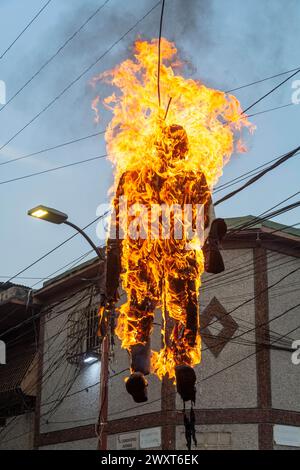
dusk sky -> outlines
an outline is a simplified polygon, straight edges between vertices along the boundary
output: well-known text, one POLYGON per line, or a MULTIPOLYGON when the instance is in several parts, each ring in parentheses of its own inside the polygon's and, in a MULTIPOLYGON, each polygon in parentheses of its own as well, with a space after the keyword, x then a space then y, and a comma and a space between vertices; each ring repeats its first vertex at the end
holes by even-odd
MULTIPOLYGON (((298 0, 205 0, 167 0, 163 28, 163 36, 176 43, 181 58, 188 61, 184 76, 202 81, 206 86, 226 91, 300 66, 299 50, 300 40, 300 4, 298 0)), ((112 182, 112 169, 109 161, 101 159, 33 177, 4 184, 4 181, 104 154, 105 144, 103 135, 95 137, 19 161, 0 166, 1 242, 1 258, 0 281, 4 281, 53 248, 73 233, 72 229, 35 220, 27 216, 27 209, 41 203, 59 209, 69 214, 69 219, 83 227, 95 218, 97 207, 108 200, 107 192, 112 182)), ((111 0, 21 93, 0 112, 0 148, 39 112, 155 5, 155 0, 111 0)), ((96 92, 89 84, 90 78, 130 57, 132 44, 137 37, 149 39, 158 37, 160 10, 160 5, 37 119, 0 151, 0 163, 100 131, 105 128, 110 116, 104 109, 99 125, 95 124, 91 104, 96 92)), ((6 83, 7 101, 34 74, 105 0, 52 0, 40 15, 0 61, 0 79, 6 83)), ((257 126, 253 135, 245 135, 248 153, 233 155, 218 184, 224 183, 300 145, 299 140, 300 105, 292 105, 281 109, 254 116, 249 119, 257 126)), ((296 156, 235 197, 217 207, 216 214, 220 217, 232 217, 259 214, 299 191, 300 158, 296 156)), ((0 56, 47 0, 0 0, 0 56)), ((88 251, 89 247, 81 237, 77 237, 21 275, 32 278, 49 277, 52 273, 88 251)), ((250 115, 292 102, 292 80, 300 80, 300 73, 252 109, 250 115)), ((233 92, 241 102, 244 109, 289 75, 279 77, 233 92)), ((273 219, 288 225, 300 223, 300 208, 273 219)), ((16 278, 14 282, 31 286, 39 280, 16 278)), ((97 242, 95 224, 88 229, 88 234, 97 242)), ((237 187, 233 186, 214 196, 215 200, 237 187)), ((98 86, 98 92, 105 97, 110 89, 98 86)), ((300 199, 296 196, 286 204, 300 199)))

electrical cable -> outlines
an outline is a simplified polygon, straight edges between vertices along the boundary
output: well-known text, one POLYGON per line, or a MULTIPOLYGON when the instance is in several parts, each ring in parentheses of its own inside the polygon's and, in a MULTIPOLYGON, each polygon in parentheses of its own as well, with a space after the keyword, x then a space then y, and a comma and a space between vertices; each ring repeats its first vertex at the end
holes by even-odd
POLYGON ((117 45, 131 32, 148 16, 157 8, 161 1, 159 1, 138 20, 134 24, 131 28, 130 28, 119 38, 103 53, 99 56, 88 66, 74 79, 70 83, 64 87, 58 95, 57 95, 32 118, 22 127, 13 135, 0 147, 0 151, 2 150, 35 121, 44 113, 55 103, 74 85, 96 65, 117 45))
POLYGON ((62 44, 52 56, 44 62, 36 72, 23 84, 5 104, 0 108, 0 112, 8 106, 20 93, 22 91, 43 71, 46 66, 50 64, 54 58, 58 56, 61 51, 69 44, 86 25, 99 13, 110 0, 106 0, 103 4, 96 9, 67 40, 62 44))
POLYGON ((280 76, 285 75, 292 72, 299 71, 300 69, 300 67, 297 67, 284 72, 278 73, 274 75, 263 78, 241 86, 236 87, 226 91, 226 93, 230 93, 236 91, 264 82, 280 76))
POLYGON ((79 164, 88 163, 92 161, 95 161, 107 157, 106 153, 105 155, 101 155, 94 157, 86 159, 80 161, 62 165, 52 168, 29 174, 14 178, 8 180, 0 181, 0 185, 6 184, 30 178, 35 176, 39 176, 48 173, 62 169, 63 169, 79 165, 79 164))
POLYGON ((105 131, 100 131, 95 133, 84 136, 80 138, 73 139, 69 141, 49 147, 27 154, 23 155, 19 157, 4 161, 5 162, 0 162, 0 166, 9 164, 18 161, 25 159, 42 154, 43 153, 51 151, 57 149, 79 142, 95 137, 101 135, 105 133, 105 131))
POLYGON ((296 155, 300 149, 300 145, 294 149, 283 156, 268 167, 262 170, 260 173, 253 177, 240 187, 224 196, 220 199, 215 202, 214 205, 215 206, 229 199, 256 182, 265 175, 276 168, 290 159, 296 155))
POLYGON ((160 78, 161 58, 161 43, 162 33, 163 19, 165 3, 165 0, 162 0, 162 5, 160 19, 159 33, 158 46, 158 59, 157 78, 157 86, 158 100, 159 108, 161 105, 161 101, 160 82, 160 78))
POLYGON ((0 61, 14 45, 19 39, 27 30, 39 16, 44 10, 51 2, 53 0, 48 0, 43 6, 37 13, 30 21, 26 26, 10 44, 4 51, 1 55, 0 57, 0 61))
MULTIPOLYGON (((4 283, 1 285, 1 289, 16 277, 23 273, 33 266, 39 262, 44 259, 62 246, 69 242, 69 241, 77 236, 78 236, 78 232, 75 232, 75 233, 53 248, 40 257, 30 264, 14 275, 4 283)), ((106 212, 96 218, 86 225, 82 230, 85 230, 99 220, 103 218, 110 213, 107 210, 106 212)))

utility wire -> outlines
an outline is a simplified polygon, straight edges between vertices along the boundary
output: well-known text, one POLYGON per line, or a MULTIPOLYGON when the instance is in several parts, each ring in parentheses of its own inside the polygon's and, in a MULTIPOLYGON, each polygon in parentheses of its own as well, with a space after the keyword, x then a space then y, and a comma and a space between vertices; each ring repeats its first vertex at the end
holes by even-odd
MULTIPOLYGON (((296 306, 295 306, 280 314, 277 318, 284 316, 287 313, 299 306, 300 304, 296 306)), ((260 328, 266 324, 267 324, 271 323, 269 322, 275 320, 275 319, 276 318, 272 319, 268 322, 264 322, 266 323, 264 325, 260 325, 257 327, 251 330, 249 330, 249 332, 254 330, 255 329, 260 328)), ((227 370, 228 366, 227 367, 219 371, 217 371, 217 374, 221 373, 223 370, 227 370)), ((229 367, 231 367, 241 362, 241 360, 235 363, 230 365, 229 367)), ((272 344, 280 340, 278 339, 276 339, 272 344)), ((252 355, 257 354, 258 351, 257 350, 254 354, 250 354, 252 355)), ((246 356, 248 357, 241 359, 244 360, 251 356, 246 356)), ((285 336, 286 336, 290 334, 290 332, 284 335, 285 336)), ((207 378, 201 380, 205 380, 209 378, 208 376, 207 378)), ((298 326, 296 329, 298 329, 300 327, 298 326)), ((147 402, 147 404, 150 404, 150 402, 147 402)), ((119 372, 122 373, 123 371, 119 372)), ((77 392, 74 393, 78 393, 78 390, 77 392)), ((124 372, 126 370, 125 368, 124 372)), ((122 413, 124 411, 123 409, 122 413)), ((291 331, 294 331, 295 329, 294 330, 291 331)), ((214 373, 213 375, 215 375, 214 373)), ((97 385, 96 383, 95 385, 97 385)), ((126 409, 125 411, 127 411, 126 409)), ((86 387, 85 388, 86 390, 86 387)))
POLYGON ((295 105, 294 103, 289 103, 287 104, 271 108, 258 112, 251 114, 248 115, 248 118, 260 115, 271 112, 277 110, 285 108, 292 106, 296 106, 295 105))
POLYGON ((103 4, 94 11, 87 19, 58 49, 47 61, 43 63, 43 64, 21 87, 0 109, 0 112, 14 100, 19 93, 25 89, 27 85, 31 83, 42 71, 45 67, 51 63, 54 58, 59 55, 59 54, 76 36, 104 7, 110 0, 106 0, 103 4))
MULTIPOLYGON (((217 375, 231 368, 247 359, 252 356, 254 356, 266 348, 262 347, 261 350, 256 350, 255 352, 248 355, 244 357, 240 360, 233 363, 229 365, 210 375, 203 378, 196 382, 198 384, 202 382, 210 379, 216 375, 217 375)), ((158 398, 135 406, 133 406, 123 410, 111 413, 110 413, 108 417, 110 417, 135 410, 135 409, 150 405, 157 402, 161 401, 161 397, 158 398)), ((287 333, 281 336, 279 339, 282 339, 295 331, 300 328, 299 324, 298 326, 287 333)), ((166 395, 168 396, 172 396, 176 395, 176 391, 173 391, 166 395)), ((277 340, 276 340, 271 343, 273 344, 277 342, 277 340)))
MULTIPOLYGON (((245 173, 216 188, 215 194, 216 193, 231 186, 232 181, 235 185, 240 181, 242 181, 241 176, 250 174, 256 170, 265 166, 270 163, 275 161, 277 163, 258 173, 248 182, 245 185, 220 199, 213 205, 217 205, 241 191, 255 182, 267 173, 294 156, 298 155, 299 147, 288 153, 276 158, 245 173)), ((62 169, 93 161, 107 157, 107 153, 99 156, 93 157, 76 162, 73 162, 69 164, 59 166, 38 172, 33 173, 14 178, 7 180, 0 181, 0 185, 7 184, 17 181, 48 173, 62 169)), ((100 132, 64 143, 20 157, 16 159, 0 163, 0 166, 8 163, 35 155, 67 145, 104 133, 106 131, 100 131, 100 132)))
POLYGON ((214 194, 219 192, 243 180, 248 176, 252 176, 258 174, 259 172, 258 170, 280 159, 284 156, 288 154, 284 153, 279 156, 256 167, 224 183, 217 186, 216 187, 213 192, 214 192, 214 194))
MULTIPOLYGON (((251 357, 256 355, 264 350, 264 348, 259 349, 261 350, 256 350, 256 351, 237 361, 221 369, 210 375, 203 378, 203 379, 199 382, 208 380, 221 373, 239 364, 245 360, 251 357)), ((284 334, 280 336, 279 340, 281 340, 295 331, 300 328, 299 324, 296 328, 294 328, 287 333, 284 334)), ((271 344, 273 344, 277 342, 277 340, 271 342, 271 344)))
MULTIPOLYGON (((22 274, 30 268, 38 263, 45 258, 64 245, 77 236, 78 236, 78 232, 76 232, 62 242, 54 247, 54 248, 50 250, 27 266, 20 271, 14 275, 3 284, 1 285, 1 289, 2 288, 16 277, 22 274)), ((109 210, 104 213, 93 220, 84 227, 83 226, 82 230, 85 230, 96 222, 104 217, 109 214, 109 210)))
POLYGON ((49 279, 53 281, 54 280, 53 277, 54 276, 59 272, 65 269, 70 266, 72 267, 69 269, 74 269, 81 264, 84 258, 85 258, 92 253, 93 253, 94 250, 92 249, 90 250, 78 257, 72 260, 68 263, 61 267, 56 270, 47 277, 41 278, 39 278, 39 281, 35 283, 30 287, 33 288, 42 281, 49 279), (79 262, 80 264, 78 265, 77 263, 79 262))
POLYGON ((2 162, 0 162, 0 166, 9 164, 14 162, 32 157, 52 150, 57 149, 82 141, 101 135, 105 133, 105 131, 100 131, 95 133, 84 136, 80 138, 73 139, 69 141, 39 150, 19 157, 2 162))
POLYGON ((0 185, 8 184, 14 182, 18 181, 45 174, 56 171, 62 169, 71 167, 85 163, 87 163, 101 159, 107 157, 107 154, 103 154, 105 155, 100 155, 79 161, 68 164, 62 165, 52 168, 29 174, 14 178, 8 180, 0 181, 0 185))
POLYGON ((158 46, 158 60, 157 79, 157 86, 158 98, 159 108, 161 105, 161 98, 160 83, 160 79, 161 59, 161 43, 162 33, 163 19, 165 3, 165 0, 162 0, 162 5, 160 19, 159 33, 158 46))
POLYGON ((256 105, 267 97, 275 91, 292 78, 297 75, 300 71, 300 69, 297 69, 297 70, 284 80, 274 87, 268 92, 262 96, 244 110, 243 109, 242 114, 245 114, 256 105))
POLYGON ((40 117, 44 113, 55 103, 74 85, 84 76, 96 65, 116 46, 131 32, 148 16, 156 9, 161 2, 159 1, 138 20, 134 24, 134 25, 130 28, 110 46, 110 47, 88 66, 74 79, 57 95, 32 118, 21 128, 0 147, 0 151, 2 150, 10 143, 28 127, 40 117))
POLYGON ((223 197, 214 203, 214 207, 221 203, 234 196, 249 186, 253 184, 265 175, 276 168, 290 159, 296 155, 300 149, 300 145, 285 155, 268 167, 264 169, 259 173, 246 182, 245 184, 233 191, 223 197))
POLYGON ((278 211, 269 212, 267 211, 271 211, 292 198, 299 194, 299 191, 298 191, 285 199, 269 209, 268 209, 260 214, 249 221, 235 227, 229 230, 227 233, 231 235, 247 228, 250 228, 255 225, 264 221, 282 214, 296 208, 300 205, 300 201, 296 201, 296 202, 277 210, 278 211))
POLYGON ((31 20, 26 26, 13 41, 0 56, 0 61, 14 45, 19 39, 26 31, 31 25, 39 16, 43 11, 51 2, 53 0, 48 0, 43 6, 31 20))
POLYGON ((261 83, 280 76, 285 75, 292 72, 299 71, 300 69, 300 67, 297 67, 284 72, 279 73, 274 75, 263 78, 241 86, 236 87, 226 91, 226 93, 230 93, 236 91, 261 83))
MULTIPOLYGON (((104 134, 105 130, 87 135, 80 138, 73 139, 69 141, 36 151, 19 157, 4 161, 5 162, 0 162, 0 166, 8 164, 35 156, 45 152, 64 147, 72 144, 78 142, 85 140, 104 134)), ((293 103, 289 103, 289 104, 277 107, 256 113, 247 116, 250 117, 269 112, 289 106, 294 105, 293 103)), ((282 157, 276 157, 276 158, 262 165, 261 165, 244 174, 246 175, 282 157)), ((222 186, 227 185, 227 182, 223 185, 217 186, 214 192, 218 192, 222 186)), ((241 178, 239 177, 234 179, 241 178)), ((243 176, 245 175, 240 175, 243 176)))
MULTIPOLYGON (((53 272, 53 273, 43 277, 31 276, 17 276, 17 278, 27 280, 32 280, 39 281, 38 283, 42 281, 51 280, 53 279, 53 275, 73 264, 74 264, 78 261, 81 261, 80 262, 86 257, 93 252, 93 248, 85 253, 74 259, 60 268, 53 272)), ((11 276, 8 276, 0 275, 0 278, 7 279, 11 276)), ((31 288, 32 288, 36 285, 32 285, 31 288)), ((1 285, 0 283, 0 287, 1 289, 1 285)))
MULTIPOLYGON (((225 314, 224 315, 224 316, 228 316, 235 312, 237 310, 251 302, 264 293, 267 292, 274 287, 290 276, 294 274, 300 270, 300 266, 299 268, 294 269, 282 277, 271 285, 266 288, 261 290, 256 294, 252 297, 243 302, 225 314)), ((217 319, 207 325, 208 327, 218 322, 218 319, 217 319)), ((266 324, 267 325, 273 320, 269 320, 266 324)), ((295 306, 298 307, 299 305, 295 306)))

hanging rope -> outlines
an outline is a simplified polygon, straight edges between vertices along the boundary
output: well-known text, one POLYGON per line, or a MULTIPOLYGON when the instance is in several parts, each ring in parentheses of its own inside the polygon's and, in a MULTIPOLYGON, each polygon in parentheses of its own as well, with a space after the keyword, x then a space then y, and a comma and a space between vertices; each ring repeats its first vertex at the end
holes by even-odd
POLYGON ((195 415, 193 407, 193 403, 191 404, 190 417, 187 416, 185 406, 185 401, 183 411, 184 419, 185 435, 187 448, 190 452, 191 449, 192 441, 193 440, 194 445, 197 446, 196 432, 195 427, 195 415))
POLYGON ((161 15, 160 20, 159 36, 158 45, 158 62, 157 81, 158 99, 159 107, 161 106, 161 102, 160 85, 160 77, 161 57, 161 40, 162 34, 163 16, 164 12, 165 0, 163 0, 162 3, 161 15))

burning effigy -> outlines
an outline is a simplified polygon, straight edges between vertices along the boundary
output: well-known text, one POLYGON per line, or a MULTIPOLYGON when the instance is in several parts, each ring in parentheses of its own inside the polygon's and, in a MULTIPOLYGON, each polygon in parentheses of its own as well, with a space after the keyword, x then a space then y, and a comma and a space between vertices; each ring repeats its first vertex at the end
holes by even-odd
MULTIPOLYGON (((160 47, 161 54, 160 75, 160 105, 157 100, 157 56, 158 40, 147 41, 137 40, 134 44, 133 57, 94 78, 94 85, 99 79, 108 83, 117 90, 103 100, 104 105, 113 113, 105 134, 108 154, 114 170, 114 184, 112 190, 113 213, 107 247, 106 301, 109 308, 118 301, 119 279, 126 294, 126 300, 119 308, 116 333, 131 358, 131 374, 126 383, 127 390, 137 402, 147 401, 147 382, 145 376, 152 372, 161 379, 166 375, 176 383, 178 391, 184 401, 195 401, 195 373, 193 367, 201 362, 200 318, 198 297, 203 272, 218 273, 225 269, 218 245, 227 232, 224 220, 215 218, 211 193, 231 155, 242 148, 241 131, 252 126, 242 112, 239 101, 232 95, 207 87, 200 81, 184 78, 176 46, 162 37, 160 47), (151 350, 151 336, 155 315, 159 309, 162 317, 162 345, 159 351, 151 350)), ((93 104, 94 109, 100 100, 98 95, 93 104)))

